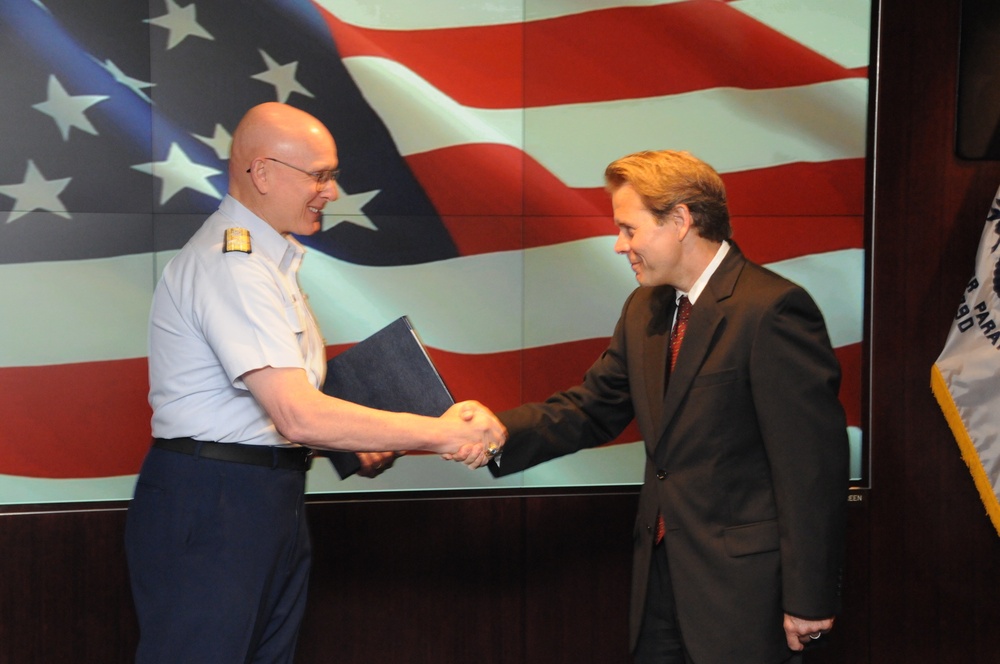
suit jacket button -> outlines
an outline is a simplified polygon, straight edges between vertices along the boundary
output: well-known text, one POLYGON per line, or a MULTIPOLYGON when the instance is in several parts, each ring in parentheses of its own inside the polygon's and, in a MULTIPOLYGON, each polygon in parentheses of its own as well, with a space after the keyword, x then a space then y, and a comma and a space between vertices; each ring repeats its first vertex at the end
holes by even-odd
POLYGON ((656 474, 656 478, 660 480, 664 480, 667 476, 667 475, 666 471, 662 470, 657 470, 656 474))

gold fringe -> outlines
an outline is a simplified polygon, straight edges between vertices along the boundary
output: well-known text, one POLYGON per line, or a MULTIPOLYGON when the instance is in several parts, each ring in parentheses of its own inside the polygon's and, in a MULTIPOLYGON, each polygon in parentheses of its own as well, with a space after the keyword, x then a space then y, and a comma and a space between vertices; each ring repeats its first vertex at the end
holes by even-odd
POLYGON ((965 427, 949 389, 936 363, 931 370, 931 388, 960 448, 962 457, 969 469, 991 522, 1000 536, 1000 502, 986 473, 974 444, 965 427))

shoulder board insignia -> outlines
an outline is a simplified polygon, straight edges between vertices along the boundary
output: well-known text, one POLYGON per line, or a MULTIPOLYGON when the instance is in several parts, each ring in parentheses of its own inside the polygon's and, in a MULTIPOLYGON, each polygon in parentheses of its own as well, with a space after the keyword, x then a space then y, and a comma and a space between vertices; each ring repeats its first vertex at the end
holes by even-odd
POLYGON ((246 228, 233 227, 226 230, 225 233, 224 253, 235 251, 241 252, 249 254, 252 253, 250 233, 246 228))

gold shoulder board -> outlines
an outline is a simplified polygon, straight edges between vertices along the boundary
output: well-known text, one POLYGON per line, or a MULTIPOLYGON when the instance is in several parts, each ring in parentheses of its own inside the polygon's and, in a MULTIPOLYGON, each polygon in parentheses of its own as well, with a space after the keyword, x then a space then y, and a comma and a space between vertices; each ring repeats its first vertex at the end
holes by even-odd
POLYGON ((249 254, 252 253, 250 235, 248 229, 236 227, 226 229, 225 234, 224 253, 235 251, 241 252, 249 254))

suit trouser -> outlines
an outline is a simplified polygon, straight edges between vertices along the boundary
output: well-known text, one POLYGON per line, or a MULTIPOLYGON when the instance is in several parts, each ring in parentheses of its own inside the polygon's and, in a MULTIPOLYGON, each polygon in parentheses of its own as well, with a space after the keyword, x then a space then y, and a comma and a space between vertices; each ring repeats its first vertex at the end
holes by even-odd
POLYGON ((665 544, 661 542, 654 546, 650 567, 644 614, 638 642, 633 658, 634 664, 690 664, 691 660, 686 655, 682 638, 677 620, 672 584, 670 578, 665 544))
MULTIPOLYGON (((654 547, 650 568, 643 622, 633 660, 634 664, 694 664, 685 649, 677 618, 673 592, 665 543, 661 542, 654 547)), ((803 660, 801 652, 790 656, 783 664, 802 664, 803 660)))
POLYGON ((304 613, 311 554, 311 547, 304 511, 305 472, 206 459, 154 448, 146 456, 127 515, 125 542, 134 602, 141 631, 136 663, 285 664, 293 660, 298 631, 304 613))

